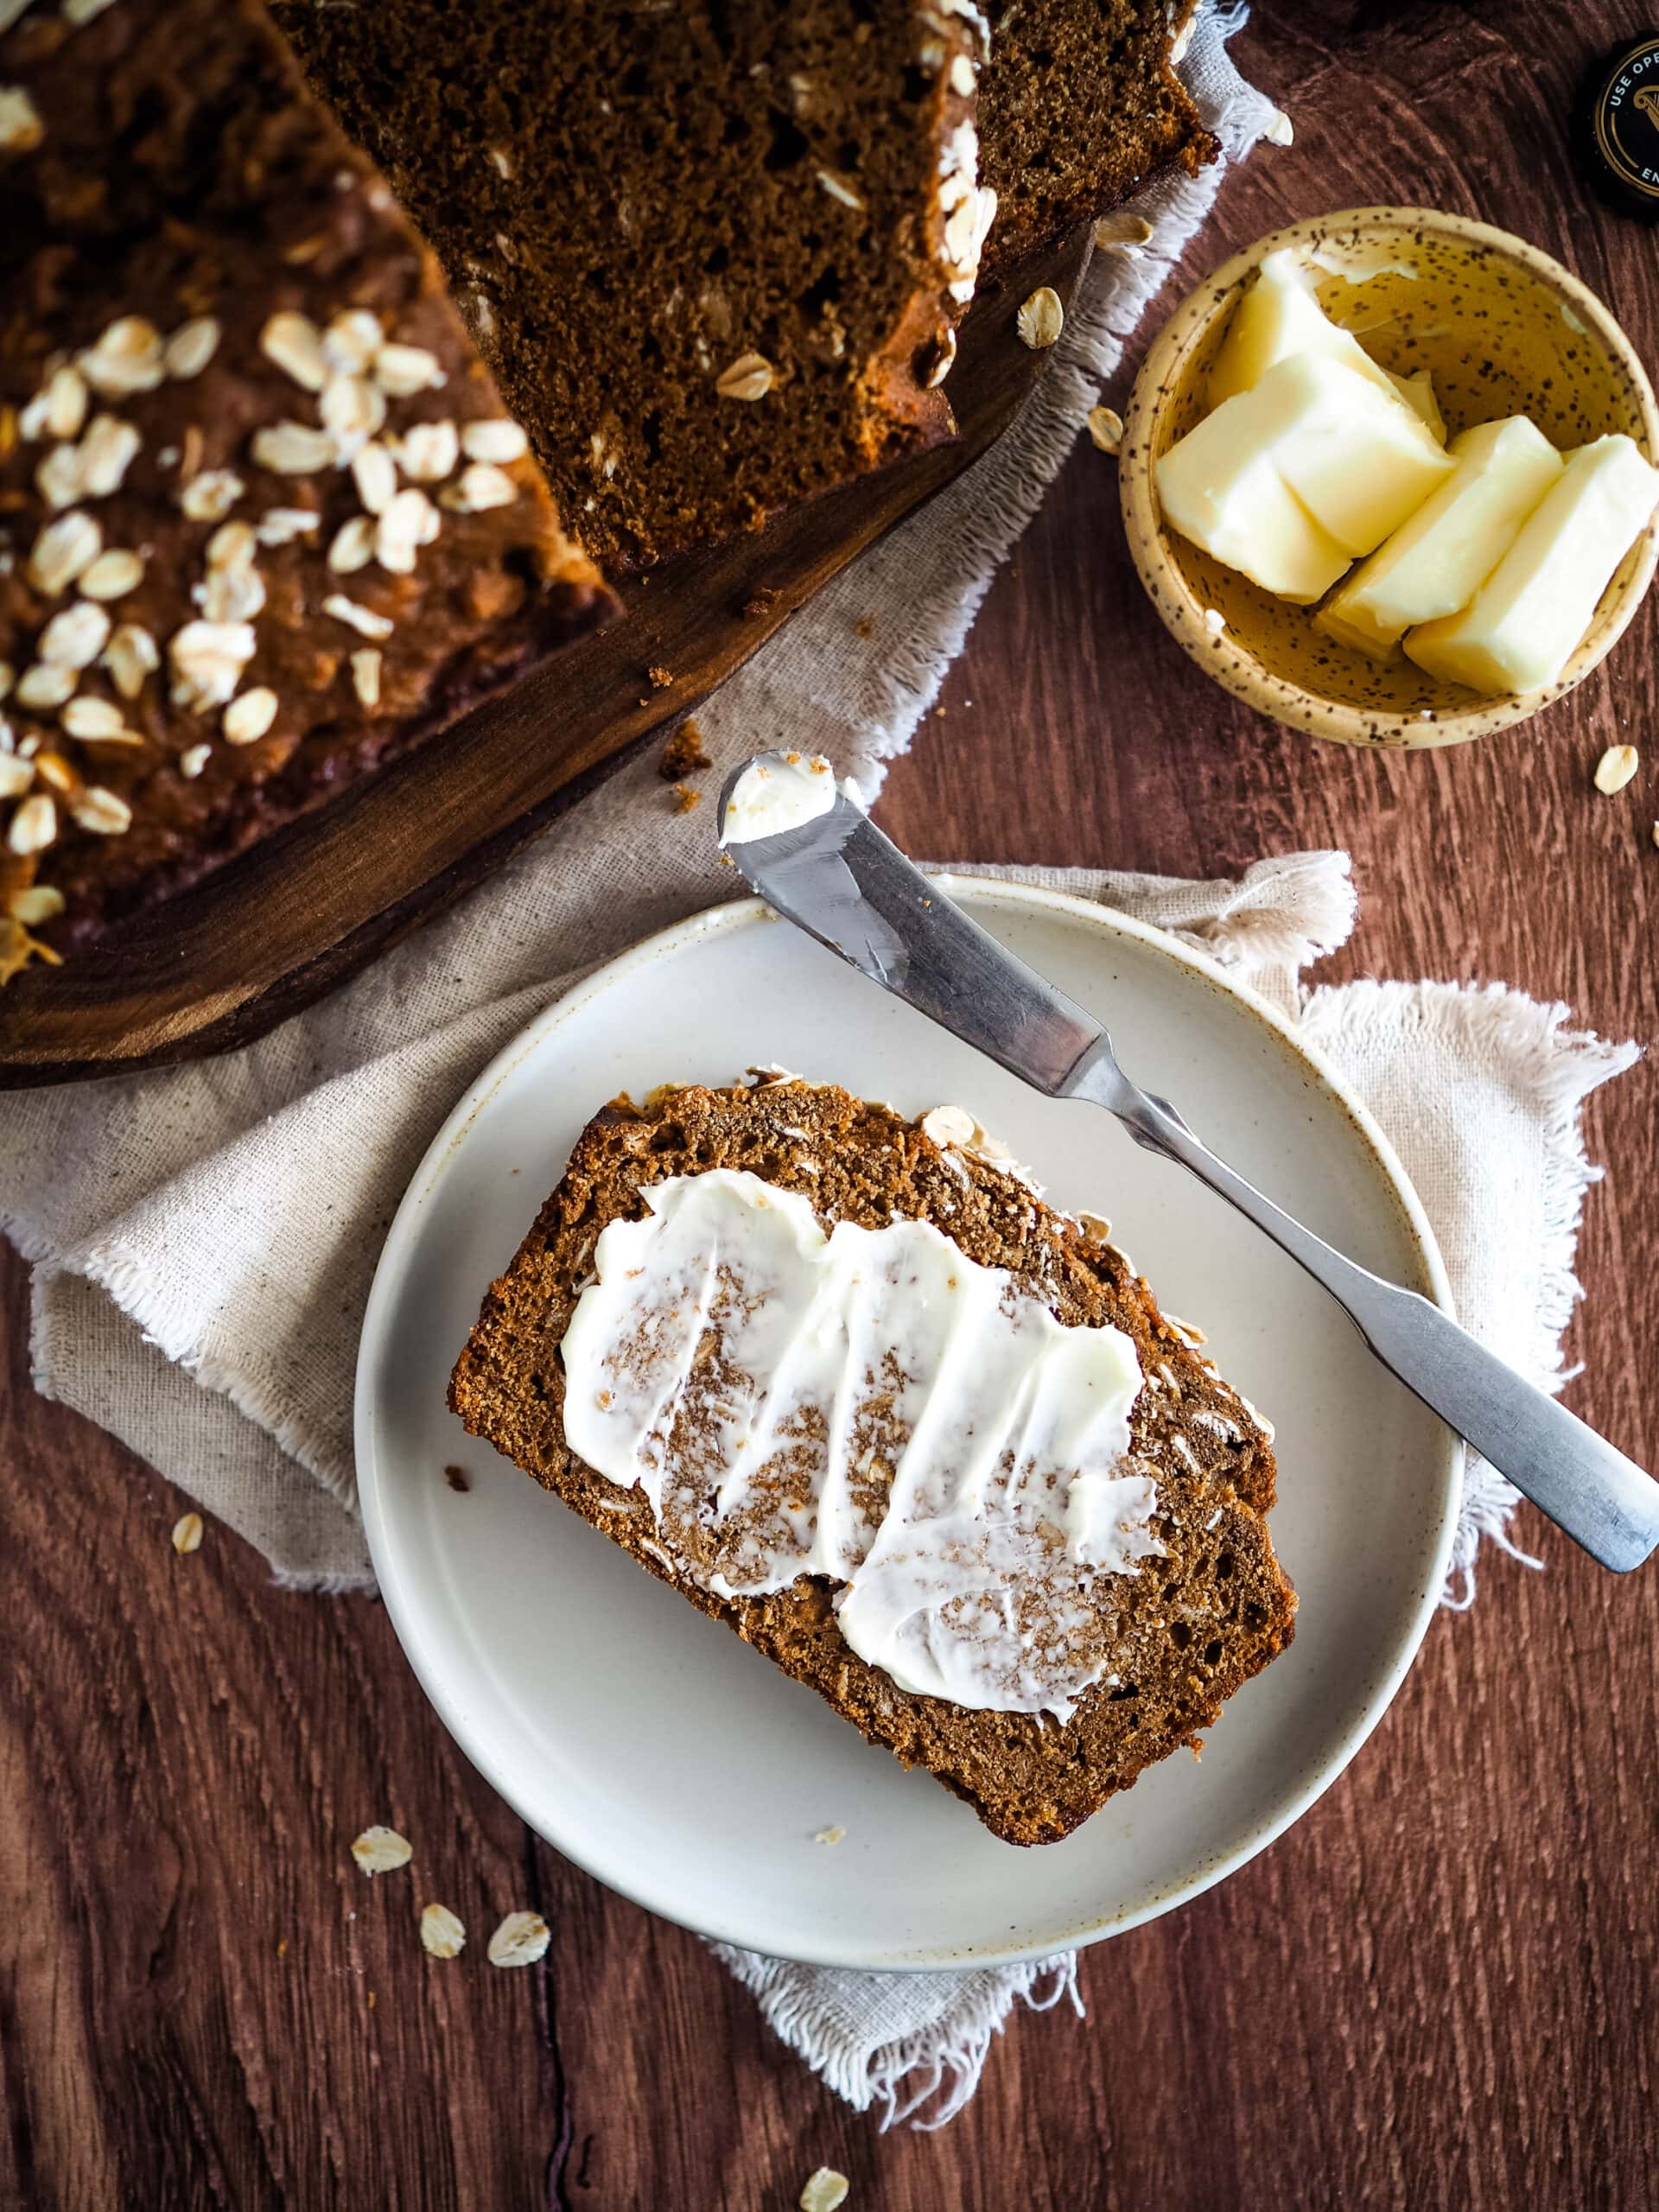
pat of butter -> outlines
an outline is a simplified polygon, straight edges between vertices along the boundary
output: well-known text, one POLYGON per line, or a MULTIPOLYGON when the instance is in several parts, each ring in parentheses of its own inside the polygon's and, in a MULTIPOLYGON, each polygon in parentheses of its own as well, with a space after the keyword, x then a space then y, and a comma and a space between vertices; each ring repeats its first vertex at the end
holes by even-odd
POLYGON ((1513 543, 1471 605, 1464 610, 1408 632, 1403 644, 1409 658, 1430 674, 1486 693, 1529 691, 1553 683, 1582 639, 1612 574, 1659 503, 1659 474, 1628 436, 1605 436, 1573 452, 1552 487, 1522 526, 1513 543))
POLYGON ((1455 467, 1390 387, 1376 385, 1329 357, 1306 353, 1279 363, 1255 387, 1223 403, 1164 455, 1156 467, 1157 488, 1165 517, 1175 530, 1282 597, 1306 604, 1335 582, 1352 556, 1370 553, 1455 467))
POLYGON ((1393 388, 1389 373, 1374 363, 1351 334, 1329 319, 1320 306, 1311 274, 1299 264, 1292 249, 1281 249, 1264 257, 1255 279, 1236 306, 1208 383, 1208 397, 1212 407, 1255 387, 1278 363, 1300 354, 1318 353, 1336 360, 1387 391, 1393 388))
POLYGON ((1265 421, 1281 424, 1274 440, 1275 456, 1285 480, 1325 529, 1353 556, 1373 552, 1455 468, 1419 420, 1391 390, 1378 387, 1328 357, 1304 355, 1281 363, 1234 406, 1260 406, 1265 421))
MULTIPOLYGON (((1156 480, 1161 510, 1172 529, 1287 601, 1307 605, 1320 598, 1350 566, 1350 556, 1317 522, 1284 482, 1271 447, 1232 450, 1224 422, 1225 407, 1209 416, 1166 454, 1157 466, 1156 480), (1207 435, 1220 423, 1222 435, 1207 435)), ((1227 406, 1247 404, 1248 397, 1227 406)))
POLYGON ((1523 523, 1562 473, 1562 462, 1554 448, 1525 416, 1515 416, 1465 431, 1449 448, 1455 472, 1338 590, 1314 618, 1318 628, 1377 659, 1387 658, 1408 628, 1458 613, 1468 605, 1512 544, 1523 523))

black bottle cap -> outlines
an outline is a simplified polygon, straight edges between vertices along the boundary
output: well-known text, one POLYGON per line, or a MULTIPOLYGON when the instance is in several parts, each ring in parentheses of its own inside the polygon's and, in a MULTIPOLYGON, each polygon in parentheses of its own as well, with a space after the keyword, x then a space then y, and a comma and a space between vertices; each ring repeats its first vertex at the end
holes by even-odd
POLYGON ((1659 29, 1651 34, 1624 45, 1597 63, 1586 80, 1579 114, 1580 146, 1593 181, 1607 198, 1625 211, 1659 221, 1659 29))

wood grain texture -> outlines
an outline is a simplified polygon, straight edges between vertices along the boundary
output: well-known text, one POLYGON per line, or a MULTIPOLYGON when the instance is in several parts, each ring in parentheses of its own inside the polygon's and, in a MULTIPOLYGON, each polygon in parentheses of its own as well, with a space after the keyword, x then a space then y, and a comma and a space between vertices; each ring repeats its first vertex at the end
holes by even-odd
POLYGON ((140 913, 61 966, 35 965, 0 993, 0 1089, 86 1078, 219 1051, 251 1041, 343 980, 502 864, 632 754, 687 715, 864 547, 977 457, 1013 416, 1045 363, 1014 334, 1014 308, 1033 287, 1048 283, 1068 300, 1092 251, 1088 229, 1023 257, 991 286, 964 328, 950 386, 961 435, 779 515, 765 528, 674 561, 623 587, 620 616, 325 806, 300 817, 184 893, 140 913))
MULTIPOLYGON (((10 1478, 0 1589, 7 1662, 0 1677, 0 2199, 29 2206, 786 2208, 820 2161, 853 2177, 849 2209, 1281 2207, 1637 2209, 1654 2201, 1659 1571, 1618 1582, 1524 1516, 1546 1574, 1493 1556, 1473 1612, 1440 1618, 1391 1713, 1352 1769, 1288 1835, 1219 1890, 1084 1957, 1088 2017, 1016 2020, 967 2113, 940 2135, 889 2134, 839 2106, 766 2035, 750 2004, 695 1942, 605 1893, 536 1842, 468 1770, 421 1699, 378 1606, 274 1592, 259 1560, 219 1529, 182 1561, 166 1541, 183 1500, 107 1440, 28 1393, 23 1271, 10 1262, 0 1459, 10 1478), (501 1974, 480 1955, 493 1916, 520 1904, 546 1911, 556 1933, 543 1968, 501 1974), (416 1841, 416 1869, 368 1884, 349 1861, 349 1837, 369 1819, 391 1820, 416 1841), (419 1952, 413 1914, 432 1895, 462 1914, 474 1948, 449 1965, 419 1952)), ((1363 900, 1358 936, 1329 971, 1512 979, 1611 1035, 1658 1035, 1659 613, 1650 606, 1604 671, 1524 734, 1440 755, 1372 758, 1280 732, 1206 684, 1142 606, 1117 533, 1110 466, 1085 444, 990 601, 914 753, 893 772, 882 819, 924 853, 1211 872, 1310 843, 1351 849, 1363 900), (1643 775, 1615 801, 1590 789, 1591 765, 1614 738, 1647 747, 1643 775)), ((1241 43, 1244 64, 1294 115, 1298 139, 1235 175, 1180 283, 1274 224, 1319 209, 1406 196, 1469 210, 1540 240, 1599 289, 1659 365, 1655 236, 1586 202, 1561 151, 1565 101, 1586 57, 1643 23, 1637 3, 1365 6, 1269 0, 1241 43)), ((1586 1208, 1572 1404, 1652 1465, 1659 1462, 1653 1332, 1659 1264, 1655 1069, 1644 1065, 1591 1102, 1589 1141, 1610 1173, 1586 1208)))

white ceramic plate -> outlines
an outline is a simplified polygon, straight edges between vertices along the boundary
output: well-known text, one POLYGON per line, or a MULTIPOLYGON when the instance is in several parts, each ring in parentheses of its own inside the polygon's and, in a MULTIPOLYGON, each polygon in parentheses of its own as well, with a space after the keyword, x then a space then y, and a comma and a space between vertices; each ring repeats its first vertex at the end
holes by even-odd
MULTIPOLYGON (((697 918, 620 957, 537 1020, 488 1070, 434 1142, 391 1227, 364 1324, 356 1406, 358 1468, 368 1537, 391 1616, 424 1688, 470 1758, 540 1834, 600 1878, 657 1912, 732 1942, 803 1960, 875 1969, 1017 1959, 1100 1938, 1169 1909, 1243 1864, 1309 1806, 1359 1748, 1404 1676, 1442 1584, 1454 1522, 1457 1459, 1450 1433, 1371 1359, 1338 1308, 1257 1232, 1179 1170, 1138 1151, 1097 1108, 1042 1099, 748 901, 697 918), (1024 1851, 998 1842, 926 1773, 907 1771, 461 1429, 445 1406, 446 1381, 489 1280, 506 1264, 588 1116, 613 1094, 672 1079, 729 1083, 749 1065, 774 1061, 916 1112, 948 1100, 968 1104, 1033 1168, 1058 1204, 1103 1211, 1170 1310, 1202 1324, 1223 1371, 1278 1424, 1277 1548, 1301 1596, 1294 1647, 1227 1707, 1198 1764, 1179 1755, 1150 1770, 1065 1842, 1024 1851), (467 1469, 466 1495, 446 1484, 446 1463, 467 1469)), ((962 880, 969 909, 1062 988, 1108 1019, 1123 1061, 1256 1182, 1360 1262, 1446 1301, 1444 1274, 1421 1210, 1386 1144, 1340 1082, 1309 1058, 1272 1011, 1154 932, 1074 899, 1031 888, 962 880)))

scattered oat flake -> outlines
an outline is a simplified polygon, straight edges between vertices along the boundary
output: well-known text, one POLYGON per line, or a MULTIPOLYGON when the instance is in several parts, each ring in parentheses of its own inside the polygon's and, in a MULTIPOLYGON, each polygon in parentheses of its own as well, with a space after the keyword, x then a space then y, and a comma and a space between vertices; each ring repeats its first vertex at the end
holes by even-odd
POLYGON ((504 418, 485 418, 468 422, 460 431, 460 444, 469 460, 499 464, 520 459, 528 450, 528 439, 518 423, 504 418))
POLYGON ((1019 337, 1028 348, 1039 351, 1054 344, 1061 334, 1064 323, 1064 308, 1058 296, 1050 286, 1041 286, 1031 294, 1018 311, 1015 321, 1019 337))
POLYGON ((835 1824, 825 1827, 815 1833, 812 1840, 816 1844, 830 1847, 837 1845, 845 1839, 846 1832, 843 1827, 835 1824))
POLYGON ((855 211, 863 211, 866 203, 860 194, 840 176, 826 168, 817 170, 817 181, 823 190, 836 201, 855 211))
POLYGON ((321 330, 308 316, 295 311, 282 311, 270 316, 261 331, 258 342, 264 354, 305 390, 320 393, 329 374, 329 364, 324 353, 321 330))
MULTIPOLYGON (((462 448, 455 424, 448 420, 419 423, 408 429, 396 446, 395 459, 406 475, 417 481, 435 482, 448 477, 457 466, 462 448)), ((358 456, 353 473, 367 454, 384 450, 372 446, 358 456)), ((370 504, 359 474, 359 494, 370 504)), ((473 458, 489 459, 488 454, 474 454, 473 458)))
POLYGON ((349 656, 354 690, 360 705, 372 709, 378 705, 381 694, 382 653, 377 647, 364 647, 349 656))
POLYGON ((427 349, 407 344, 390 343, 382 346, 373 359, 373 375, 382 391, 391 397, 407 397, 426 389, 442 387, 448 380, 438 358, 427 349))
POLYGON ((251 744, 267 735, 279 711, 278 696, 270 688, 260 685, 238 696, 226 707, 221 720, 221 730, 227 742, 238 746, 251 744))
POLYGON ((1606 748, 1597 765, 1593 779, 1596 788, 1605 794, 1612 794, 1624 787, 1637 773, 1639 764, 1639 753, 1634 746, 1624 744, 1606 748))
POLYGON ((218 469, 193 475, 181 485, 177 497, 180 508, 188 519, 219 522, 227 514, 245 489, 243 481, 230 470, 218 469))
POLYGON ((801 2212, 834 2212, 845 2202, 851 2185, 846 2177, 833 2169, 820 2167, 812 2173, 804 2185, 798 2201, 801 2212))
POLYGON ((1133 250, 1149 242, 1154 234, 1153 226, 1142 216, 1119 212, 1101 219, 1095 227, 1095 244, 1105 250, 1133 250))
POLYGON ((760 400, 772 388, 775 372, 770 361, 763 355, 752 352, 739 355, 716 379, 715 391, 722 397, 747 401, 760 400))
MULTIPOLYGON (((360 449, 351 462, 352 473, 357 493, 368 514, 378 516, 388 507, 397 494, 397 469, 392 454, 385 444, 372 442, 360 449)), ((421 426, 415 449, 418 458, 424 445, 431 442, 430 434, 434 426, 421 426)), ((411 431, 410 440, 416 440, 418 433, 411 431)), ((448 474, 448 467, 439 471, 440 474, 448 474)))
POLYGON ((423 1909, 419 1923, 422 1943, 428 1953, 439 1960, 450 1960, 459 1955, 465 1944, 466 1934, 463 1923, 453 1911, 441 1904, 430 1903, 423 1909))
POLYGON ((524 1910, 508 1914, 497 1927, 489 1942, 487 1955, 491 1963, 501 1967, 525 1967, 543 1958, 550 1942, 550 1931, 542 1916, 524 1910))
POLYGON ((392 1828, 381 1825, 373 1825, 365 1829, 351 1844, 352 1853, 359 1868, 369 1876, 396 1870, 408 1864, 412 1857, 412 1848, 408 1840, 392 1828))
POLYGON ((474 462, 463 470, 455 486, 442 493, 443 504, 454 511, 468 513, 484 512, 512 503, 518 497, 518 486, 499 467, 488 462, 474 462))
POLYGON ((1294 143, 1294 125, 1288 115, 1283 110, 1275 110, 1272 119, 1262 134, 1268 142, 1287 148, 1294 143))
POLYGON ((353 515, 337 531, 327 551, 327 566, 336 574, 353 574, 369 565, 375 555, 375 525, 370 514, 353 515))
POLYGON ((171 1532, 171 1542, 175 1553, 181 1555, 193 1554, 200 1548, 204 1533, 204 1524, 201 1516, 194 1511, 188 1511, 178 1519, 171 1532))
POLYGON ((331 594, 322 601, 322 611, 347 624, 360 634, 372 639, 383 640, 391 635, 394 626, 391 620, 339 594, 331 594))
POLYGON ((18 153, 30 151, 41 143, 45 135, 43 122, 28 91, 18 87, 0 87, 0 152, 18 153))
POLYGON ((1109 454, 1116 454, 1120 448, 1124 426, 1122 417, 1114 410, 1101 404, 1090 410, 1086 423, 1092 440, 1097 448, 1109 454))
POLYGON ((20 859, 46 849, 55 841, 58 827, 55 804, 46 794, 35 793, 24 799, 13 816, 7 832, 7 848, 20 859))
POLYGON ((298 475, 318 473, 334 467, 337 457, 335 440, 328 431, 291 421, 257 429, 251 442, 251 453, 255 463, 276 474, 298 475))
POLYGON ((181 324, 164 343, 163 364, 166 375, 176 380, 190 380, 200 374, 213 359, 221 335, 220 324, 212 316, 201 316, 181 324))

